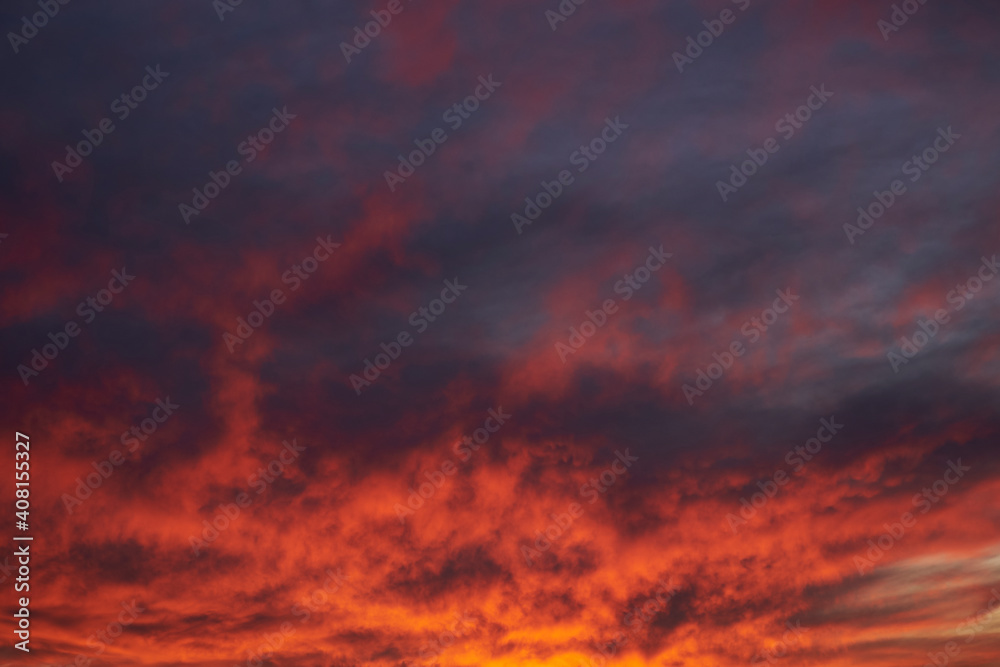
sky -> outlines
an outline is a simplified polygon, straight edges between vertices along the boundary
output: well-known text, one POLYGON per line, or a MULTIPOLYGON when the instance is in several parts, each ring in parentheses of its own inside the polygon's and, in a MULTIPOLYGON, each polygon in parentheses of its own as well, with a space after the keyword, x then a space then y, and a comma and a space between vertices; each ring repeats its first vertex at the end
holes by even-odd
POLYGON ((983 667, 1000 664, 1000 346, 997 212, 1000 208, 1000 14, 989 4, 960 1, 631 0, 288 2, 181 1, 140 4, 14 0, 0 11, 5 40, 0 161, 0 419, 8 446, 0 486, 4 507, 2 665, 323 666, 734 667, 738 665, 983 667), (29 489, 25 527, 13 511, 16 489, 29 489))

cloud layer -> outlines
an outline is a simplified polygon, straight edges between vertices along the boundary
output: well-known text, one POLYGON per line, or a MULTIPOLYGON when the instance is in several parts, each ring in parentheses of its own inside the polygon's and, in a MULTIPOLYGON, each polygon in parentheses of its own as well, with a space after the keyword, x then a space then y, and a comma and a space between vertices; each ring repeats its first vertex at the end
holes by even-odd
MULTIPOLYGON (((0 646, 0 664, 206 665, 604 665, 922 665, 942 654, 953 664, 984 667, 1000 660, 1000 512, 997 187, 1000 134, 996 11, 970 2, 927 3, 893 23, 893 4, 821 2, 422 3, 237 5, 184 1, 153 7, 69 3, 6 58, 0 267, 5 428, 31 435, 32 653, 0 646), (101 142, 78 161, 66 152, 98 135, 101 142)), ((0 13, 15 33, 38 6, 21 3, 0 13)))

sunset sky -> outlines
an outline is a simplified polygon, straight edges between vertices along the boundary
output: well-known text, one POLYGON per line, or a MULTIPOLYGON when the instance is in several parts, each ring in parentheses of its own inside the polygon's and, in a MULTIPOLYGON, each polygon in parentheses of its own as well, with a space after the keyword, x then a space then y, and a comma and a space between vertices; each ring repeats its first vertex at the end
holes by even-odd
POLYGON ((959 1, 745 0, 250 2, 195 0, 147 3, 21 0, 5 3, 0 206, 0 344, 5 448, 0 576, 4 605, 0 666, 269 666, 787 667, 995 667, 1000 664, 1000 187, 1000 14, 993 4, 959 1), (17 534, 31 534, 30 653, 15 648, 15 591, 17 534), (30 436, 30 531, 15 529, 14 433, 30 436))

